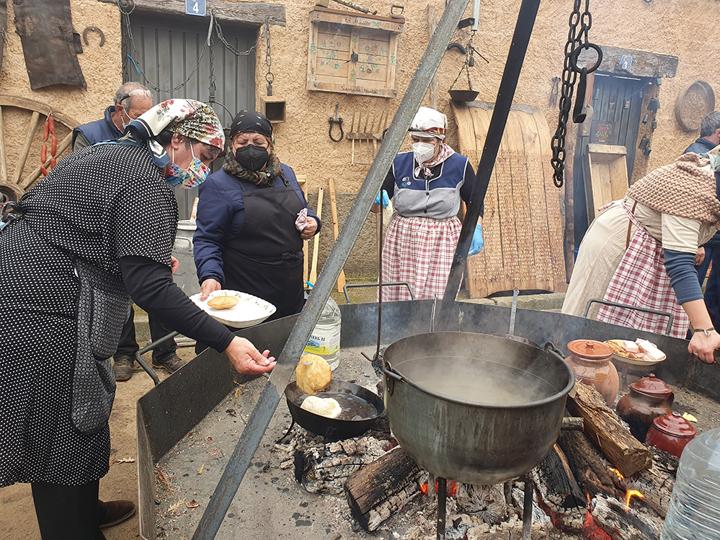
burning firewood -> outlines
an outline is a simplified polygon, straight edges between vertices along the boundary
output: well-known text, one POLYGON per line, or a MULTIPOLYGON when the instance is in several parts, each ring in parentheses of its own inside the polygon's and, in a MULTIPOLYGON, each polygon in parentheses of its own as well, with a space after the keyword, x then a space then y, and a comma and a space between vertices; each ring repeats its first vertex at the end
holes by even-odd
POLYGON ((629 431, 624 427, 616 413, 607 406, 603 398, 593 387, 581 383, 576 385, 575 394, 569 397, 567 402, 568 408, 572 414, 583 417, 584 422, 585 434, 603 453, 608 460, 627 477, 650 468, 652 464, 652 459, 650 450, 634 438, 629 431))
POLYGON ((583 490, 593 496, 600 494, 605 494, 615 497, 624 495, 625 488, 621 481, 611 470, 610 466, 590 442, 583 432, 571 431, 562 432, 558 440, 559 445, 566 456, 573 474, 583 490))
POLYGON ((592 500, 592 516, 596 523, 614 540, 658 540, 662 529, 662 520, 637 511, 631 507, 629 508, 615 499, 600 495, 592 500))
POLYGON ((327 443, 321 437, 308 437, 303 444, 299 438, 294 449, 295 479, 310 493, 327 493, 339 495, 343 492, 345 483, 350 475, 362 467, 371 463, 386 453, 393 446, 391 442, 370 436, 365 436, 359 438, 327 443))

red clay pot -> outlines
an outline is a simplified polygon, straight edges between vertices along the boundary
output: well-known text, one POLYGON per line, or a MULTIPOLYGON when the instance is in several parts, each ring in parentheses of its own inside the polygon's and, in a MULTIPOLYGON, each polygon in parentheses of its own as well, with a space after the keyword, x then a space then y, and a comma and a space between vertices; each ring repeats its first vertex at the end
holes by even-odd
POLYGON ((630 391, 619 400, 616 410, 620 416, 629 424, 632 434, 640 441, 645 441, 647 433, 651 426, 654 419, 672 413, 671 407, 674 397, 671 387, 652 373, 629 385, 630 391))
POLYGON ((653 423, 647 434, 646 443, 676 456, 680 457, 685 446, 697 435, 697 431, 695 427, 678 413, 674 413, 656 418, 653 423))

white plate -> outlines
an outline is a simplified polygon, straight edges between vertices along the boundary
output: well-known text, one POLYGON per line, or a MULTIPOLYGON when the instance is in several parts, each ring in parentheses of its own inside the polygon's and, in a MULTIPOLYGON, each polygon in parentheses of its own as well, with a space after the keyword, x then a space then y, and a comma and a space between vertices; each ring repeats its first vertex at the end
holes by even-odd
POLYGON ((200 293, 191 296, 190 299, 200 308, 221 323, 234 328, 244 328, 259 324, 275 313, 276 307, 270 303, 260 298, 241 292, 229 290, 220 290, 210 294, 208 299, 204 301, 200 300, 200 293), (234 296, 239 298, 239 302, 233 308, 221 310, 214 309, 207 305, 207 301, 216 296, 234 296))

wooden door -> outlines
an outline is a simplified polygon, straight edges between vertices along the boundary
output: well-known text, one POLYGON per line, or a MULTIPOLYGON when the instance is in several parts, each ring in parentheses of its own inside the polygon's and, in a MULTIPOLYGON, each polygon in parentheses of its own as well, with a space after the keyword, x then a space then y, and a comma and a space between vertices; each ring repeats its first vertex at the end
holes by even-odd
POLYGON ((637 139, 642 113, 643 92, 647 81, 640 78, 622 77, 600 73, 596 73, 594 79, 592 102, 592 117, 589 129, 579 129, 574 165, 574 203, 575 245, 577 249, 593 216, 592 209, 589 213, 586 201, 592 201, 592 197, 588 197, 587 188, 590 184, 588 144, 610 145, 624 147, 626 154, 627 178, 631 178, 637 149, 637 139))
MULTIPOLYGON (((229 44, 228 48, 214 35, 212 43, 212 64, 210 60, 211 52, 207 45, 207 19, 198 17, 175 17, 144 13, 133 13, 130 19, 130 32, 126 28, 123 37, 126 56, 124 80, 141 82, 150 88, 156 102, 173 97, 194 99, 205 102, 209 102, 212 92, 214 100, 213 106, 224 126, 229 127, 235 114, 240 110, 255 110, 255 45, 257 34, 257 28, 223 22, 224 36, 229 44)), ((177 188, 176 193, 180 219, 189 219, 198 189, 177 188)))

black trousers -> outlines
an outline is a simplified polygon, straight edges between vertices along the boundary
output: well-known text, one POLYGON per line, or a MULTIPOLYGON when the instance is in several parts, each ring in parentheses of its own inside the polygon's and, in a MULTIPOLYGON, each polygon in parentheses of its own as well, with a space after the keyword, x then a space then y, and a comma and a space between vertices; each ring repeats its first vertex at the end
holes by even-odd
POLYGON ((98 501, 98 494, 99 480, 79 486, 67 486, 51 484, 37 483, 31 484, 34 503, 39 527, 42 540, 104 540, 104 536, 99 528, 98 501))
MULTIPOLYGON (((123 328, 117 350, 116 355, 130 356, 133 360, 139 348, 137 343, 134 322, 134 308, 131 306, 129 316, 123 328)), ((176 344, 173 338, 161 344, 152 351, 152 358, 155 363, 162 363, 170 358, 176 351, 176 344)), ((150 327, 151 340, 155 341, 163 337, 172 332, 155 318, 148 314, 149 327, 150 327)))

